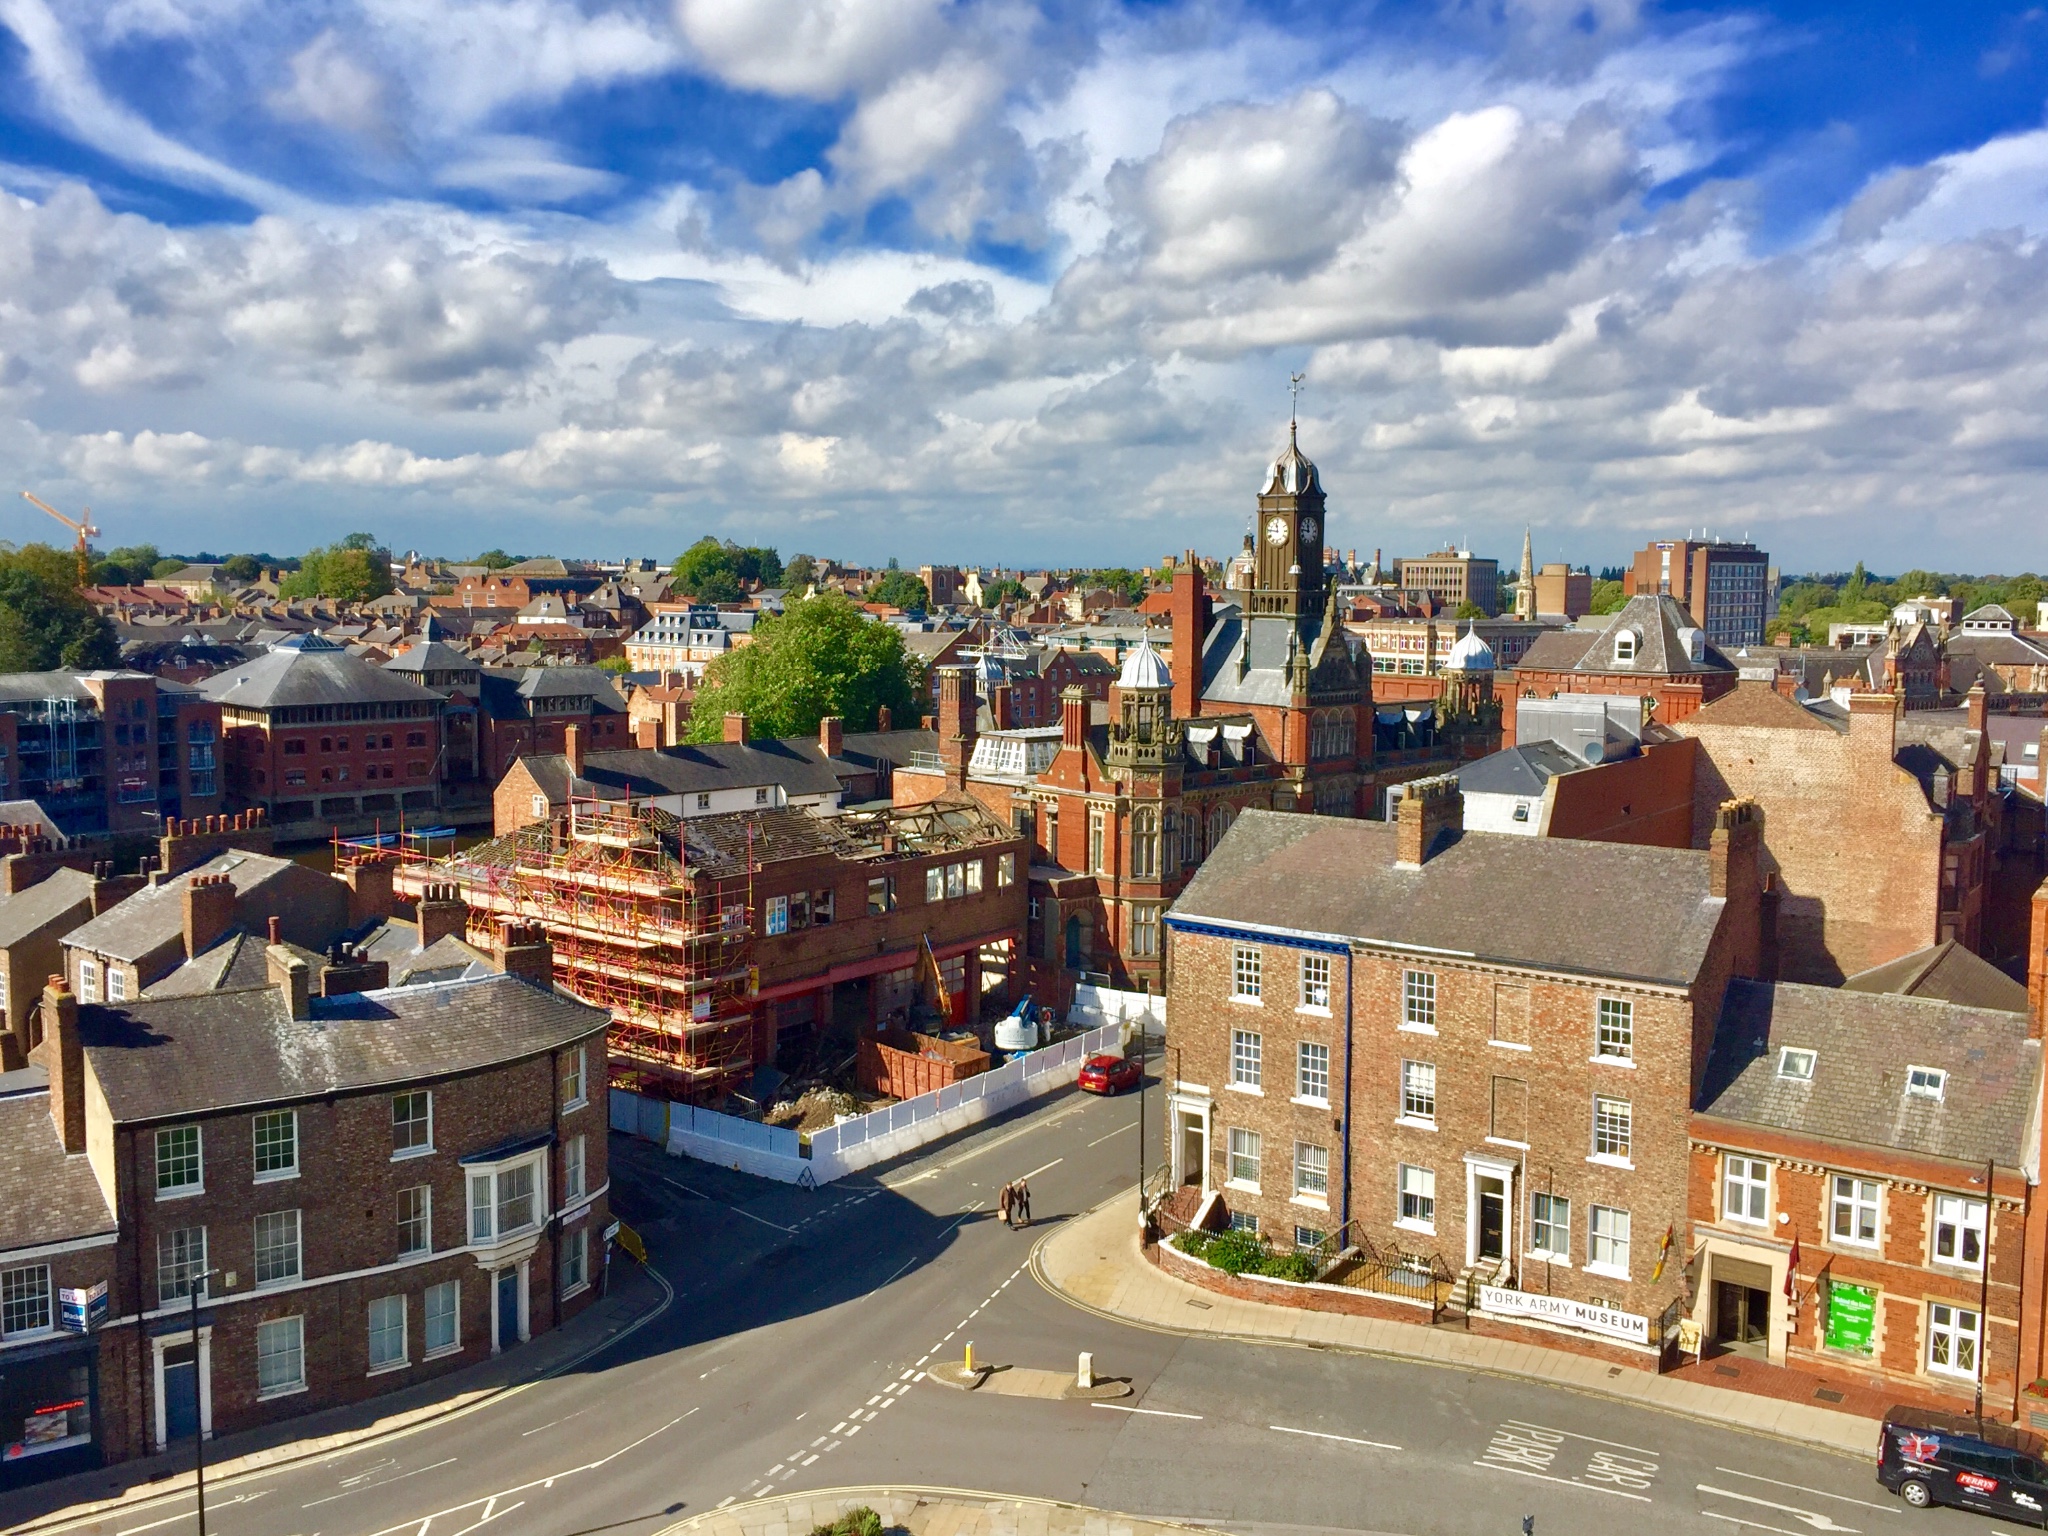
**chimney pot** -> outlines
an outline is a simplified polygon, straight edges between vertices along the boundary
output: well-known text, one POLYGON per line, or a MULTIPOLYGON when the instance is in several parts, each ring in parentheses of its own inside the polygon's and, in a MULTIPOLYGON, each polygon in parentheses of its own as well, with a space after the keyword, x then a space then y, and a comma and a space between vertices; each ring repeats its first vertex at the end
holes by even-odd
POLYGON ((1440 851, 1445 841, 1455 841, 1463 832, 1463 797, 1455 775, 1446 774, 1410 782, 1397 809, 1396 867, 1419 868, 1440 851))

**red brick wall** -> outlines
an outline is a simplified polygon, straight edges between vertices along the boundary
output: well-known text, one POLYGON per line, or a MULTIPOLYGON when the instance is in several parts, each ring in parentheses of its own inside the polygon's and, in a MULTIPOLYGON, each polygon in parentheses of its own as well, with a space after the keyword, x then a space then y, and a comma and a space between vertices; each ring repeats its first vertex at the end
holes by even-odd
POLYGON ((1643 754, 1552 778, 1547 788, 1551 804, 1546 833, 1553 837, 1675 848, 1693 847, 1694 787, 1697 744, 1689 739, 1674 743, 1650 744, 1643 754))

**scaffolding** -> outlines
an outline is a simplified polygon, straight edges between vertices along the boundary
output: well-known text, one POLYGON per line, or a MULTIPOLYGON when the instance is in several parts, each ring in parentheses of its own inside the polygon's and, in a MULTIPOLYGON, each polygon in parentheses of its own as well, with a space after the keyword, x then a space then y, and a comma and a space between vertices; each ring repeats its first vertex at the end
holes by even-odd
POLYGON ((608 1040, 614 1075, 655 1096, 714 1103, 741 1084, 755 1065, 751 911, 756 862, 750 833, 739 857, 694 860, 675 816, 639 802, 573 797, 548 819, 438 861, 417 857, 401 842, 393 888, 432 900, 432 887, 453 885, 467 908, 469 937, 488 949, 505 920, 541 927, 552 944, 555 981, 568 993, 612 1015, 608 1040))

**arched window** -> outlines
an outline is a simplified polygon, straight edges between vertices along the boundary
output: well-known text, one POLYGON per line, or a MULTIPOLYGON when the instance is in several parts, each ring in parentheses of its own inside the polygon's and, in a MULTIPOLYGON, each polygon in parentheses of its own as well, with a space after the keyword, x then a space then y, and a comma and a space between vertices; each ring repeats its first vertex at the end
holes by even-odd
POLYGON ((1134 878, 1152 879, 1157 877, 1159 857, 1159 823, 1157 810, 1150 807, 1140 807, 1133 812, 1131 839, 1131 873, 1134 878))
POLYGON ((1637 656, 1638 648, 1638 636, 1632 628, 1623 628, 1616 633, 1614 644, 1614 658, 1618 663, 1633 663, 1637 656))
POLYGON ((1183 812, 1181 820, 1181 861, 1183 865, 1191 867, 1200 863, 1202 856, 1202 818, 1199 810, 1190 809, 1183 812))
POLYGON ((1228 830, 1233 818, 1230 808, 1219 804, 1211 809, 1208 818, 1208 831, 1207 844, 1210 851, 1214 851, 1221 839, 1228 830))

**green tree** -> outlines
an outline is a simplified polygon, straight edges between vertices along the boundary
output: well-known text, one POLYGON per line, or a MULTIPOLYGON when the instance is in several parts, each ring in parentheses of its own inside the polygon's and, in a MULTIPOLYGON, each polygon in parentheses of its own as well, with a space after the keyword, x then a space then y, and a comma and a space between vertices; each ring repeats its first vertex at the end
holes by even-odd
POLYGON ((34 542, 18 550, 0 548, 0 673, 50 670, 61 666, 88 670, 119 666, 119 641, 111 624, 78 592, 75 555, 34 542))
POLYGON ((166 557, 153 563, 150 569, 150 575, 155 578, 164 578, 187 568, 189 562, 173 557, 166 557))
POLYGON ((759 620, 751 643, 723 655, 708 668, 693 705, 688 737, 697 743, 721 740, 725 714, 738 711, 749 716, 750 734, 760 737, 814 736, 822 717, 840 715, 850 731, 874 729, 879 707, 888 706, 897 721, 911 721, 918 711, 901 634, 891 625, 871 621, 853 602, 836 593, 792 604, 785 614, 759 620))
POLYGON ((615 656, 601 659, 596 664, 600 670, 604 670, 615 675, 623 675, 632 670, 630 662, 623 656, 615 656))
POLYGON ((689 547, 676 559, 670 573, 672 590, 683 596, 706 602, 735 602, 742 596, 740 572, 731 547, 707 535, 689 547))
POLYGON ((1146 588, 1144 573, 1124 568, 1105 568, 1087 572, 1081 583, 1086 587, 1105 587, 1117 592, 1132 604, 1141 600, 1146 588))
POLYGON ((892 566, 868 592, 869 601, 887 604, 907 611, 927 609, 930 605, 929 593, 922 580, 908 572, 892 566))
POLYGON ((311 549, 301 558, 298 569, 290 574, 280 586, 281 595, 288 599, 325 598, 341 601, 367 601, 393 591, 389 550, 375 544, 371 534, 350 534, 337 545, 311 549))
POLYGON ((262 575, 263 567, 254 556, 247 554, 236 554, 222 563, 221 574, 234 584, 245 585, 255 581, 262 575))
POLYGON ((776 550, 769 547, 744 547, 729 543, 725 546, 732 555, 735 569, 742 581, 772 588, 782 586, 785 574, 784 568, 776 550))
POLYGON ((790 590, 800 593, 807 588, 817 579, 818 571, 817 563, 812 556, 799 552, 793 556, 783 569, 781 582, 790 590))
POLYGON ((500 570, 519 563, 524 557, 509 554, 501 548, 493 548, 478 555, 472 563, 483 567, 488 570, 500 570))
POLYGON ((1601 579, 1593 586, 1590 612, 1595 615, 1608 615, 1618 612, 1629 600, 1620 580, 1601 579))
POLYGON ((1476 620, 1489 616, 1483 608, 1471 599, 1467 599, 1461 601, 1454 615, 1455 620, 1476 620))
POLYGON ((993 609, 1005 602, 1018 602, 1027 600, 1029 595, 1021 583, 1013 578, 1006 578, 984 585, 982 589, 984 606, 993 609))
MULTIPOLYGON (((139 585, 148 582, 161 557, 157 548, 152 545, 119 547, 93 559, 90 569, 91 584, 102 586, 139 585)), ((74 557, 73 573, 75 578, 76 565, 74 557)))

